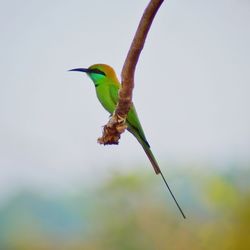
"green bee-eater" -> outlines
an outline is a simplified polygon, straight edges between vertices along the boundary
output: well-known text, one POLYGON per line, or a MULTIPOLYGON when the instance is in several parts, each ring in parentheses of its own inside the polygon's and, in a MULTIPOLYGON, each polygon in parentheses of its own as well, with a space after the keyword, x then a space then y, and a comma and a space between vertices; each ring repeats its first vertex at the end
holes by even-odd
MULTIPOLYGON (((90 77, 93 82, 95 86, 97 97, 104 108, 112 115, 114 111, 118 102, 118 92, 121 85, 119 81, 113 68, 108 65, 104 64, 95 64, 87 68, 79 68, 69 70, 71 71, 77 71, 84 72, 90 77)), ((155 173, 161 175, 175 202, 182 214, 185 219, 185 216, 177 202, 167 183, 153 154, 150 148, 150 146, 146 138, 142 127, 138 117, 137 113, 133 104, 132 104, 126 119, 127 130, 132 133, 141 145, 149 159, 154 169, 155 173)))

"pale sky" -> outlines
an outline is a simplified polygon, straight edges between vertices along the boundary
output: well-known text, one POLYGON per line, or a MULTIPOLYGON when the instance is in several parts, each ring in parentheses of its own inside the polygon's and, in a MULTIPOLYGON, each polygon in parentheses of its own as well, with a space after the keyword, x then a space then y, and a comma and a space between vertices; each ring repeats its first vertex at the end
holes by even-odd
MULTIPOLYGON (((87 77, 79 73, 67 72, 68 68, 87 67, 95 63, 107 63, 115 68, 119 76, 126 55, 142 13, 148 1, 100 1, 95 0, 89 1, 78 0, 70 1, 13 1, 2 1, 0 11, 0 57, 1 67, 0 102, 0 198, 6 193, 25 187, 38 188, 45 187, 49 190, 77 188, 75 183, 86 183, 90 176, 100 176, 116 169, 130 170, 136 168, 140 171, 152 171, 149 162, 137 142, 128 132, 123 135, 119 146, 104 147, 96 143, 97 138, 101 133, 101 126, 107 122, 108 115, 97 101, 93 84, 87 77)), ((167 0, 162 6, 152 26, 137 68, 134 95, 134 101, 142 124, 153 151, 164 171, 166 163, 190 163, 195 162, 204 163, 211 162, 218 165, 231 162, 242 163, 249 162, 250 142, 250 31, 250 0, 179 1, 167 0)), ((170 164, 168 170, 173 171, 170 164)))

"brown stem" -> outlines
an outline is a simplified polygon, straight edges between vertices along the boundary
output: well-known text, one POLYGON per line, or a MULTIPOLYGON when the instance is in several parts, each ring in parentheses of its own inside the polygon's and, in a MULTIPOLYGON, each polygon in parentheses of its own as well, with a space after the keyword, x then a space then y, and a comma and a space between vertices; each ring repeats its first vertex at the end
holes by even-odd
POLYGON ((116 109, 108 123, 104 126, 103 133, 102 137, 98 139, 98 142, 105 145, 108 144, 118 144, 120 137, 121 133, 125 132, 126 126, 126 118, 130 108, 132 101, 132 93, 134 86, 134 76, 136 65, 138 61, 139 57, 144 45, 147 35, 152 23, 155 16, 157 12, 164 0, 151 0, 145 10, 139 24, 133 40, 126 58, 122 71, 121 76, 122 84, 121 88, 119 92, 119 100, 116 109))

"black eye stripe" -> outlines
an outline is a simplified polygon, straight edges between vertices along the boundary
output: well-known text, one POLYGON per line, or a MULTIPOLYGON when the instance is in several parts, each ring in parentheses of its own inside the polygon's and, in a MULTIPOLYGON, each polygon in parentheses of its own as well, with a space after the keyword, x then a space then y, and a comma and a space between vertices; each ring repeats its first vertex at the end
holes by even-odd
POLYGON ((91 73, 101 74, 102 75, 106 76, 106 74, 102 71, 98 69, 91 69, 91 73))

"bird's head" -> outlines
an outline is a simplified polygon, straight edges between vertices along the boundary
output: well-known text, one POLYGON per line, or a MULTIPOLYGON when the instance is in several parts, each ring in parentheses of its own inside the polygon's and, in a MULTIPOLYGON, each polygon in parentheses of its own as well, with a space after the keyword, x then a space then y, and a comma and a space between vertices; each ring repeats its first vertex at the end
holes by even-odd
POLYGON ((119 82, 117 78, 116 74, 114 70, 111 66, 104 64, 95 64, 87 68, 77 68, 69 70, 70 71, 77 71, 86 73, 92 80, 94 82, 95 86, 97 86, 107 80, 115 82, 119 82))

